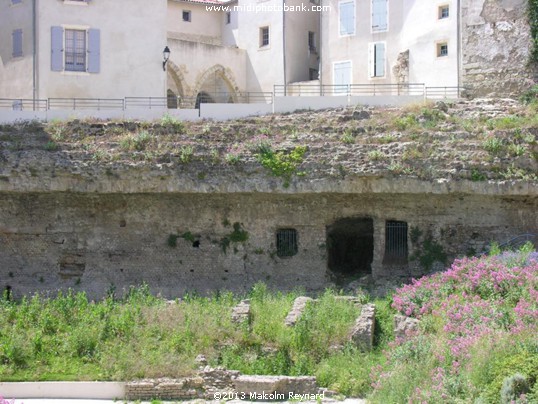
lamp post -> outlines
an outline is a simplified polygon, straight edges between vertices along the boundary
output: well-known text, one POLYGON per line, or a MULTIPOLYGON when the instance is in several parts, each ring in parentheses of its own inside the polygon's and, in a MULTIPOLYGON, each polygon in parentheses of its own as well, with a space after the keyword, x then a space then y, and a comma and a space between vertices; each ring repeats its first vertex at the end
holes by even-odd
POLYGON ((169 59, 170 55, 170 50, 168 46, 165 46, 164 50, 163 51, 163 71, 166 71, 166 65, 169 59))

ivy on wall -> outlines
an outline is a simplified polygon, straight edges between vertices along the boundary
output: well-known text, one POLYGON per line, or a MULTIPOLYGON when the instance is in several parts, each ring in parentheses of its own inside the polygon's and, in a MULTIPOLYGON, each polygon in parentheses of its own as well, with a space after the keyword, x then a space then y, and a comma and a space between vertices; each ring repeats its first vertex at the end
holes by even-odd
POLYGON ((528 13, 529 23, 531 30, 531 34, 532 46, 530 60, 533 63, 538 63, 538 0, 528 0, 528 13))

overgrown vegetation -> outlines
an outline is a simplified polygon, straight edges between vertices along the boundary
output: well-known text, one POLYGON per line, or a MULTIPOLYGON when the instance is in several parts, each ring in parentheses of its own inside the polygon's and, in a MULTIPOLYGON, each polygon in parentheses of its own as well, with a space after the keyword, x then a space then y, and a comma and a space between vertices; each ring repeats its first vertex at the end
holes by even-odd
POLYGON ((529 24, 531 29, 531 37, 532 43, 531 48, 530 63, 538 63, 538 0, 528 0, 528 10, 527 8, 529 24))
POLYGON ((304 156, 307 150, 306 146, 298 146, 288 152, 283 150, 279 151, 274 151, 271 145, 267 143, 263 143, 258 145, 256 152, 257 157, 259 162, 275 176, 284 178, 284 187, 289 187, 292 176, 297 173, 297 168, 303 161, 304 156))
POLYGON ((538 341, 535 337, 538 331, 538 254, 532 251, 531 245, 526 245, 518 252, 506 252, 494 256, 456 260, 449 270, 416 281, 396 291, 393 297, 393 307, 401 313, 421 320, 420 332, 408 335, 407 339, 395 342, 387 352, 388 359, 386 363, 375 370, 376 380, 371 400, 375 403, 426 402, 445 403, 462 402, 497 403, 533 403, 538 401, 538 341))
MULTIPOLYGON (((538 256, 528 244, 517 252, 501 252, 493 247, 489 257, 457 259, 447 271, 423 278, 401 288, 388 298, 375 300, 376 310, 375 349, 369 353, 360 352, 349 341, 349 332, 360 309, 330 289, 319 295, 317 302, 309 304, 302 318, 294 327, 285 327, 284 320, 294 300, 302 292, 282 293, 270 292, 264 284, 256 284, 248 295, 251 302, 251 323, 237 324, 231 323, 231 310, 242 297, 219 291, 209 298, 188 295, 172 304, 150 294, 146 286, 129 290, 123 298, 116 298, 113 286, 107 299, 97 302, 89 301, 83 293, 61 293, 52 299, 39 294, 16 302, 0 300, 0 380, 124 380, 147 377, 178 377, 194 373, 196 355, 205 354, 211 366, 223 366, 250 374, 316 375, 319 384, 346 395, 367 396, 372 403, 430 402, 435 403, 472 402, 490 403, 503 402, 533 403, 538 399, 538 256), (397 312, 420 319, 420 329, 403 340, 393 340, 393 316, 397 312)), ((421 240, 421 231, 414 227, 411 232, 412 240, 421 240)), ((362 302, 370 300, 364 295, 359 295, 362 302)))

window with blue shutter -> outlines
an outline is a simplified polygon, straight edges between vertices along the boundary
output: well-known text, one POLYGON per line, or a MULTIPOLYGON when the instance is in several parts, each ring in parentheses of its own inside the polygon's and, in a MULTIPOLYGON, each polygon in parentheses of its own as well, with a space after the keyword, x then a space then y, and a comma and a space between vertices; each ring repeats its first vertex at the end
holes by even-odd
POLYGON ((100 30, 96 29, 89 29, 88 34, 88 67, 87 71, 90 73, 99 73, 100 69, 100 30))
POLYGON ((388 7, 387 0, 372 0, 372 31, 375 32, 386 31, 388 28, 388 7))
POLYGON ((355 35, 355 4, 354 0, 344 0, 339 2, 339 32, 340 36, 344 36, 355 35))
POLYGON ((99 73, 100 69, 100 30, 96 29, 83 30, 71 29, 66 29, 59 26, 51 28, 51 67, 52 71, 71 71, 80 72, 99 73))
POLYGON ((23 55, 23 44, 22 40, 23 36, 23 32, 22 29, 17 29, 13 31, 12 36, 12 56, 15 57, 22 57, 23 55))
POLYGON ((51 29, 51 71, 63 71, 64 56, 63 55, 63 33, 64 31, 62 27, 58 26, 52 26, 51 29))
POLYGON ((19 4, 23 1, 21 0, 12 0, 11 3, 12 4, 19 4))

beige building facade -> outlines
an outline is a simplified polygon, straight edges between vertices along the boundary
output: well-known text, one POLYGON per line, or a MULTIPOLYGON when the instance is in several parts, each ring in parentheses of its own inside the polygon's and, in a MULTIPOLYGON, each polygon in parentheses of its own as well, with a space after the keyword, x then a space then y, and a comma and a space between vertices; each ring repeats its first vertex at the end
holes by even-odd
POLYGON ((145 0, 0 0, 0 98, 77 98, 172 97, 169 107, 180 106, 180 100, 218 102, 247 102, 274 92, 275 86, 302 83, 329 86, 337 94, 344 92, 349 84, 384 85, 419 83, 429 87, 471 87, 480 95, 519 93, 533 83, 533 73, 527 64, 532 41, 525 12, 526 0, 257 0, 154 0, 149 8, 145 0), (167 45, 171 52, 165 71, 163 67, 163 50, 167 45))
POLYGON ((102 0, 66 0, 62 1, 24 0, 0 0, 1 25, 0 70, 0 98, 120 98, 128 96, 161 96, 166 88, 166 76, 162 68, 162 53, 167 39, 165 30, 141 29, 147 27, 163 26, 167 13, 166 0, 156 0, 152 2, 151 14, 147 12, 147 2, 143 0, 118 0, 113 2, 102 0))

